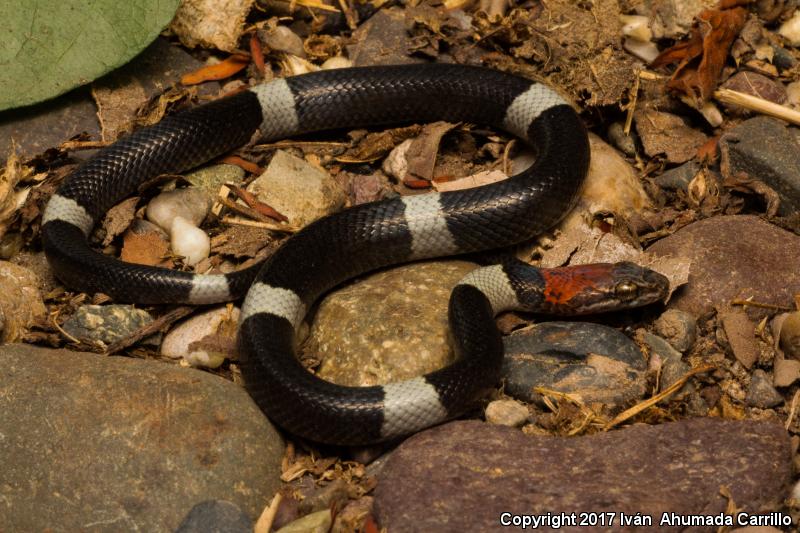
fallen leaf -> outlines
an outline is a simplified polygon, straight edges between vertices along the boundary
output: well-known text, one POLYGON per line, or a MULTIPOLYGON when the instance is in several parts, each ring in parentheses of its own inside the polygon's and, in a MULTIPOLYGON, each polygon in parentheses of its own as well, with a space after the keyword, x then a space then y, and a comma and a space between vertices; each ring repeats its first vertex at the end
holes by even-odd
POLYGON ((132 197, 121 202, 112 207, 106 214, 103 220, 102 225, 106 232, 106 235, 103 240, 103 245, 106 246, 118 235, 122 234, 130 225, 134 218, 139 197, 132 197))
MULTIPOLYGON (((704 10, 698 17, 698 22, 692 31, 688 41, 679 43, 661 53, 650 65, 655 68, 674 63, 679 63, 667 87, 682 95, 697 109, 712 96, 714 88, 718 82, 732 43, 743 27, 747 18, 747 11, 739 6, 732 9, 716 9, 704 10)), ((735 0, 724 4, 738 4, 735 0)))
POLYGON ((216 64, 204 66, 197 70, 186 74, 181 77, 181 83, 185 85, 192 85, 211 80, 218 80, 225 79, 237 73, 245 68, 250 63, 250 57, 242 54, 235 54, 216 64))
POLYGON ((127 231, 124 236, 123 247, 121 253, 121 260, 126 262, 151 266, 157 266, 169 268, 174 266, 174 262, 170 259, 169 244, 158 233, 154 232, 135 233, 131 231, 127 231))

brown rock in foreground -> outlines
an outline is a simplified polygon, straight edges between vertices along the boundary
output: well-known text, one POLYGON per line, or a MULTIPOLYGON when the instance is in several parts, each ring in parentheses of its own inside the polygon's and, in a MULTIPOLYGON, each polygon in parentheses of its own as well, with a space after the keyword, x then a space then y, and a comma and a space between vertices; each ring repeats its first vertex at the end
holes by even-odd
POLYGON ((694 223, 659 241, 648 248, 648 252, 661 256, 683 257, 691 261, 689 282, 673 295, 670 306, 699 315, 718 305, 727 306, 731 300, 751 297, 758 302, 786 306, 793 305, 793 294, 800 292, 800 272, 797 268, 795 259, 800 253, 800 237, 779 228, 755 216, 718 216, 694 223))
POLYGON ((218 499, 233 501, 255 519, 278 488, 283 441, 242 388, 212 374, 156 362, 84 353, 41 349, 23 345, 8 345, 0 347, 0 531, 110 531, 173 531, 193 506, 203 500, 218 499))
MULTIPOLYGON (((755 421, 727 421, 705 417, 654 426, 638 425, 611 432, 573 438, 527 436, 518 430, 474 421, 455 422, 426 431, 407 440, 390 457, 381 474, 375 494, 375 512, 380 525, 391 531, 496 531, 503 513, 534 515, 549 513, 617 512, 616 522, 601 531, 709 531, 705 528, 658 526, 663 513, 694 514, 716 514, 725 510, 727 501, 720 493, 721 485, 728 488, 736 505, 749 513, 775 510, 786 495, 791 477, 791 454, 788 435, 780 425, 755 421), (622 527, 619 522, 619 512, 653 516, 652 527, 622 527)), ((586 527, 564 525, 558 532, 588 531, 586 527)), ((536 531, 554 531, 545 526, 536 531)))

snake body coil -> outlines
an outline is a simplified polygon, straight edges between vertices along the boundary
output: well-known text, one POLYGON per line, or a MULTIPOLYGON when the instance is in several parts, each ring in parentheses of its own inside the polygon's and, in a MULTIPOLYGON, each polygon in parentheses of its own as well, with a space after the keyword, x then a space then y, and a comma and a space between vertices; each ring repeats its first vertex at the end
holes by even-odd
POLYGON ((492 314, 511 307, 550 312, 574 306, 575 299, 585 298, 587 287, 605 283, 600 277, 611 275, 612 302, 586 301, 582 313, 626 303, 641 304, 663 295, 665 279, 629 264, 592 267, 577 272, 542 271, 516 263, 476 270, 454 289, 449 312, 458 361, 426 376, 383 386, 356 388, 326 383, 305 370, 294 357, 294 334, 310 306, 324 293, 349 278, 384 266, 413 260, 496 248, 521 242, 554 225, 574 204, 590 161, 586 130, 574 110, 548 87, 522 78, 482 68, 453 65, 416 65, 333 70, 277 80, 181 113, 133 133, 100 152, 67 179, 46 208, 42 232, 47 256, 58 277, 71 287, 89 292, 102 291, 117 300, 145 303, 184 302, 202 304, 236 299, 245 293, 239 336, 242 369, 249 392, 271 419, 292 432, 317 441, 345 444, 376 442, 407 434, 462 413, 474 399, 497 383, 502 359, 502 342, 492 320, 492 314), (469 190, 404 197, 357 206, 314 222, 289 239, 261 266, 225 275, 200 275, 123 263, 91 250, 87 242, 88 233, 106 210, 135 191, 139 183, 156 175, 184 171, 246 143, 258 129, 266 141, 321 130, 436 120, 469 122, 502 128, 536 147, 538 156, 535 165, 508 180, 469 190), (567 276, 568 283, 555 290, 547 282, 567 276))

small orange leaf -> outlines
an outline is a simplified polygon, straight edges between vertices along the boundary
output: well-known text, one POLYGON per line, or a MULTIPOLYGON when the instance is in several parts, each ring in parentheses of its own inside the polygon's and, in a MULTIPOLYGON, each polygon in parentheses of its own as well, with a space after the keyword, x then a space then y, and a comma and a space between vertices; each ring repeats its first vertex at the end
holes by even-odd
POLYGON ((242 70, 248 65, 250 58, 242 54, 237 54, 229 57, 219 63, 202 67, 190 73, 183 75, 180 82, 185 85, 192 85, 211 80, 219 80, 227 78, 237 73, 242 70))
POLYGON ((230 156, 226 156, 220 162, 233 165, 238 166, 248 172, 258 175, 262 174, 264 171, 260 166, 239 156, 232 155, 230 156))
POLYGON ((431 182, 424 179, 419 179, 407 178, 403 180, 403 184, 408 187, 412 189, 427 189, 431 187, 431 182))
POLYGON ((249 43, 252 60, 258 71, 262 74, 266 71, 266 68, 262 46, 257 34, 254 32, 251 36, 249 43))

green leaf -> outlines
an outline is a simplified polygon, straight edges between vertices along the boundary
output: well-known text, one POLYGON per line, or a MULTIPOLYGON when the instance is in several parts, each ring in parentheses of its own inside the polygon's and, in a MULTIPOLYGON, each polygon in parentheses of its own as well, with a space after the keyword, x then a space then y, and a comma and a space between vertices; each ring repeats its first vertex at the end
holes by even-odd
POLYGON ((170 22, 181 0, 0 0, 0 110, 27 105, 54 97, 93 80, 127 62, 151 43, 170 22))

